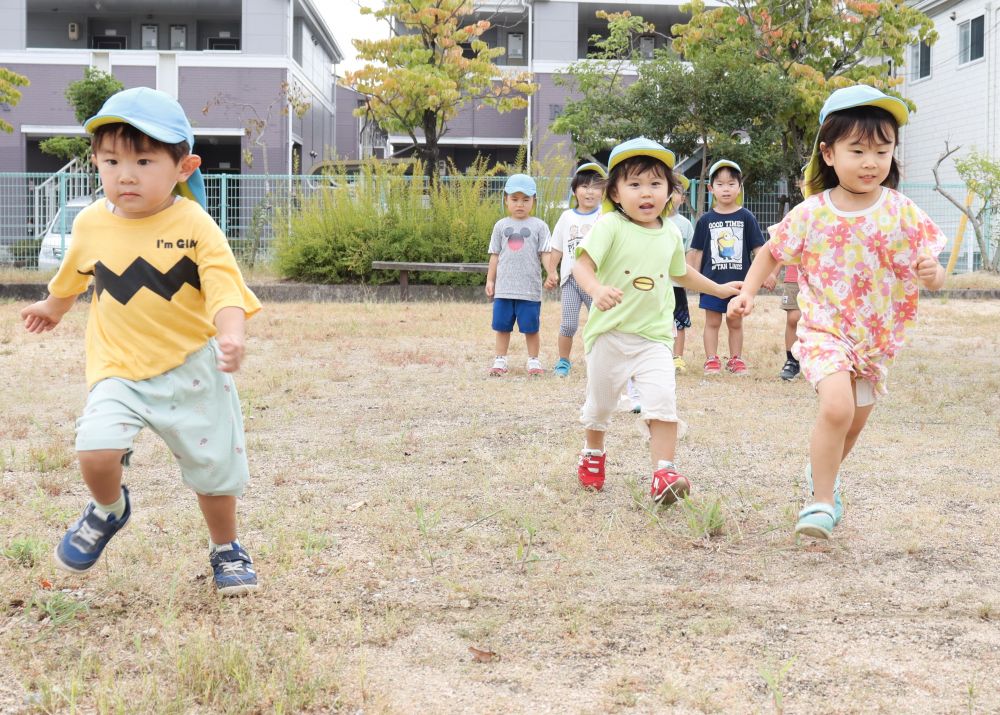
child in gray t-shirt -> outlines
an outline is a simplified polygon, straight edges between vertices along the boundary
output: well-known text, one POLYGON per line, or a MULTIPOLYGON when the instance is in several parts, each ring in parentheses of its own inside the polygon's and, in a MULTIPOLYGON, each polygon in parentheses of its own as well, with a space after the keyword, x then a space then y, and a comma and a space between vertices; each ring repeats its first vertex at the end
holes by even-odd
POLYGON ((508 215, 494 225, 489 248, 490 258, 485 291, 493 300, 492 328, 496 333, 496 356, 490 371, 490 375, 501 376, 508 372, 507 353, 515 321, 521 333, 525 335, 528 357, 526 369, 531 376, 545 373, 539 359, 540 343, 539 331, 542 288, 541 256, 547 252, 550 235, 548 227, 543 221, 531 215, 537 191, 535 181, 527 174, 514 174, 509 177, 504 188, 505 204, 508 215))

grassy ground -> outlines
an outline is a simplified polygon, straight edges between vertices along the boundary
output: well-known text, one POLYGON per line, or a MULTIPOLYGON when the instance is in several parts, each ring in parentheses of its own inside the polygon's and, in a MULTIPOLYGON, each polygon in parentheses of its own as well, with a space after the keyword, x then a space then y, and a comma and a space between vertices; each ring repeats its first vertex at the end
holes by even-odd
MULTIPOLYGON (((86 501, 72 449, 73 422, 82 404, 82 309, 44 339, 23 333, 8 302, 0 329, 0 500, 0 712, 248 713, 361 712, 991 713, 1000 711, 1000 579, 998 478, 1000 306, 992 302, 924 300, 919 327, 891 375, 890 390, 843 470, 847 513, 831 544, 796 543, 790 532, 803 497, 800 477, 816 401, 806 384, 780 382, 782 312, 766 297, 747 325, 751 376, 704 379, 697 371, 679 377, 679 404, 690 430, 679 449, 679 462, 696 489, 690 502, 657 512, 646 500, 647 456, 630 414, 618 415, 609 436, 608 484, 602 494, 583 493, 576 485, 575 460, 582 436, 576 420, 585 380, 581 354, 569 379, 525 377, 522 342, 515 341, 510 376, 487 379, 492 343, 486 304, 271 305, 251 323, 250 355, 240 377, 254 483, 241 507, 243 541, 255 557, 264 588, 253 598, 221 601, 211 592, 204 526, 166 450, 152 434, 142 434, 127 480, 133 490, 135 517, 86 579, 54 571, 49 551, 86 501)), ((543 359, 551 366, 558 320, 557 304, 545 303, 543 359)), ((700 315, 687 354, 700 363, 700 315)))

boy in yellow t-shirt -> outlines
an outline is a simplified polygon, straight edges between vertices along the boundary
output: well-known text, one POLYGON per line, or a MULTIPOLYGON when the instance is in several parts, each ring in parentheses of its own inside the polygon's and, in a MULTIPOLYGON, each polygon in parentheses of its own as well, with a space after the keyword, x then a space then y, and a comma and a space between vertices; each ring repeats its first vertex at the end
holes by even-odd
POLYGON ((116 93, 83 127, 93 135, 91 159, 98 170, 106 196, 86 208, 73 223, 74 240, 49 288, 49 296, 21 311, 26 330, 37 334, 53 329, 93 279, 94 287, 86 335, 86 375, 89 392, 83 414, 77 421, 76 445, 82 474, 93 498, 56 548, 55 561, 62 568, 80 574, 95 565, 108 542, 132 516, 129 491, 122 483, 122 466, 127 464, 135 436, 147 425, 163 439, 178 461, 184 483, 195 492, 210 535, 210 559, 217 591, 223 595, 240 595, 258 589, 251 558, 237 540, 236 503, 249 479, 240 403, 232 377, 244 358, 244 320, 261 309, 259 301, 246 286, 223 233, 204 210, 205 194, 192 129, 180 105, 166 93, 142 87, 116 93))

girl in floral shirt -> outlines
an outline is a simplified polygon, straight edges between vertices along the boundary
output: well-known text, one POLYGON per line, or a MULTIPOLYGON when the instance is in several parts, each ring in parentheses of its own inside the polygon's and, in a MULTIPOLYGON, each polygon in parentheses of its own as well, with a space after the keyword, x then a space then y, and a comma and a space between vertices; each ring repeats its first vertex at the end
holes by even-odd
POLYGON ((915 321, 920 286, 933 291, 944 285, 944 271, 937 258, 947 239, 922 209, 896 190, 900 173, 894 154, 899 128, 909 120, 905 103, 864 84, 834 91, 820 111, 820 126, 812 157, 806 168, 803 189, 806 200, 791 210, 781 223, 770 228, 771 239, 756 257, 739 296, 732 300, 728 311, 741 316, 752 313, 755 295, 765 279, 781 263, 798 266, 799 304, 802 310, 793 352, 819 397, 819 411, 810 439, 810 462, 806 475, 815 501, 799 513, 795 534, 828 539, 843 513, 838 476, 840 465, 853 447, 874 406, 876 396, 886 394, 887 369, 904 342, 905 332, 915 321))

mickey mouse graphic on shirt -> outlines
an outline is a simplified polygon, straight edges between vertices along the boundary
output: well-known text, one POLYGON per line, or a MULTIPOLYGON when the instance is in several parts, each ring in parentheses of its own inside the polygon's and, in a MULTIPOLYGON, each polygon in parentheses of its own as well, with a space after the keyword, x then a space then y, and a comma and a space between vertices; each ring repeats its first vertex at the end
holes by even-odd
POLYGON ((512 227, 506 227, 503 232, 504 237, 507 238, 507 247, 514 252, 518 252, 523 248, 525 239, 531 236, 531 231, 526 227, 521 227, 519 230, 512 227))

